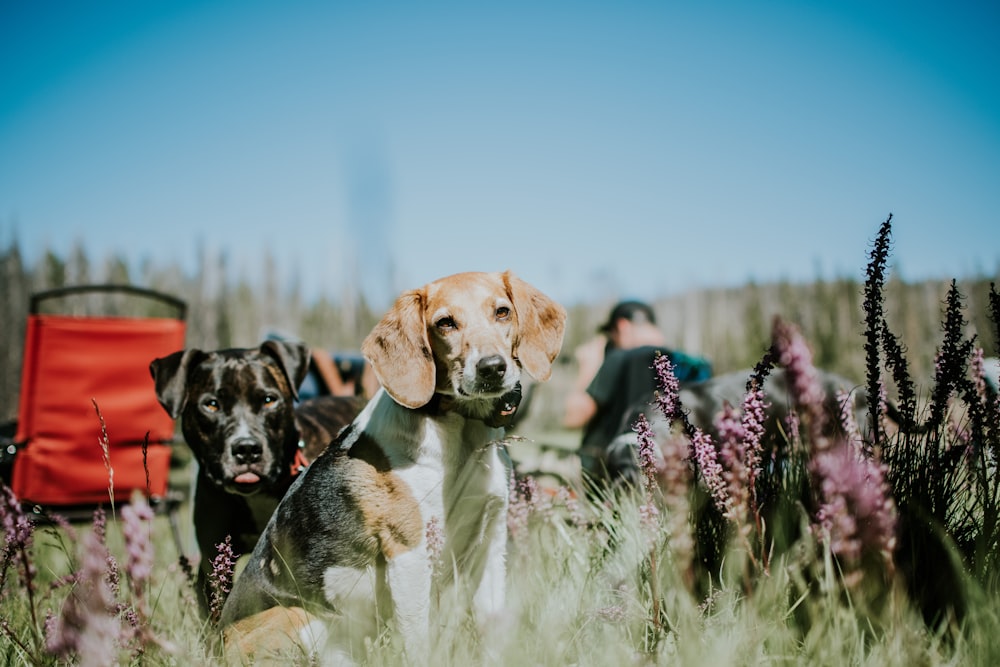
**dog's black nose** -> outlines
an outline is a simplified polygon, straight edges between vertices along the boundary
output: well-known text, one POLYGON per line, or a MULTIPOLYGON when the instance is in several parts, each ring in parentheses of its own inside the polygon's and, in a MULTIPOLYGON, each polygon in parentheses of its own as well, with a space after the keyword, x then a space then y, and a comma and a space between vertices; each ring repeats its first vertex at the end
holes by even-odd
POLYGON ((492 355, 480 359, 477 364, 477 372, 481 381, 488 384, 499 382, 503 377, 506 371, 506 360, 500 355, 492 355))
POLYGON ((232 454, 237 463, 246 464, 259 462, 262 458, 263 448, 259 442, 249 439, 237 440, 232 444, 231 449, 232 454))

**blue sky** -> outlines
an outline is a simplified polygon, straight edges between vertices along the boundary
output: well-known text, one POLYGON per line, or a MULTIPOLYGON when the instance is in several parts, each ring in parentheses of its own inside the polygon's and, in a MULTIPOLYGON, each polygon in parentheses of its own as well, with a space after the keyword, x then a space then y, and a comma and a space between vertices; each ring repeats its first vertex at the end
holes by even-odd
POLYGON ((285 277, 296 276, 308 294, 339 294, 360 284, 372 300, 387 303, 397 292, 455 271, 511 269, 564 302, 669 294, 689 287, 848 275, 862 278, 870 241, 887 214, 894 213, 894 266, 908 279, 997 273, 1000 260, 1000 11, 996 2, 589 2, 419 3, 363 2, 62 2, 0 1, 0 242, 15 240, 30 259, 49 248, 64 254, 81 241, 93 258, 119 253, 132 261, 177 261, 193 271, 199 249, 225 254, 234 273, 254 279, 269 252, 285 277))

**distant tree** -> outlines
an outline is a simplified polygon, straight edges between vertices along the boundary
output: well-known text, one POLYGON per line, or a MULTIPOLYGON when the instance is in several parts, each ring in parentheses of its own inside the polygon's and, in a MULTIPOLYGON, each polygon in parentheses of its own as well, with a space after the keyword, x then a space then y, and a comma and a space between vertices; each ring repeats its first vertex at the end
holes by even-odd
POLYGON ((16 419, 18 405, 16 400, 20 385, 21 360, 23 355, 23 341, 30 288, 29 281, 17 243, 14 241, 0 253, 0 272, 5 288, 0 291, 0 316, 5 325, 0 328, 0 400, 4 408, 0 411, 0 421, 6 422, 16 419))
POLYGON ((42 272, 39 278, 37 287, 43 289, 62 287, 67 285, 67 268, 65 262, 50 250, 45 253, 42 265, 42 272))
POLYGON ((74 285, 89 284, 92 280, 90 262, 86 254, 86 250, 82 242, 78 241, 73 245, 66 267, 65 284, 74 285))

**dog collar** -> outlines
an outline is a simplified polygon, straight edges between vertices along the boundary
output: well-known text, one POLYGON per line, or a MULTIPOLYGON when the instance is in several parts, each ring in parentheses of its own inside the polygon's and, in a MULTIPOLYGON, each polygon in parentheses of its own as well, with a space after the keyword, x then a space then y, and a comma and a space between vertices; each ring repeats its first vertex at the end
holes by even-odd
POLYGON ((290 474, 294 477, 301 473, 310 463, 304 454, 305 444, 304 440, 300 439, 298 443, 293 461, 290 467, 290 474))

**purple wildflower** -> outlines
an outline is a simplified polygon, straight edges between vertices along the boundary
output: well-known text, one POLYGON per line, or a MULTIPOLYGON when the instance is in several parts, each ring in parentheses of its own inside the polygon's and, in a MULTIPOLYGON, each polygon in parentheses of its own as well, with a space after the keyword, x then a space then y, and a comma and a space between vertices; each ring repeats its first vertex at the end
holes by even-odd
POLYGON ((742 424, 744 435, 744 467, 746 471, 746 484, 749 491, 754 512, 756 510, 756 480, 761 468, 762 450, 762 439, 765 432, 765 422, 769 405, 766 401, 764 392, 762 388, 754 386, 744 395, 742 414, 742 424))
POLYGON ((594 613, 597 618, 606 622, 613 623, 618 623, 624 621, 627 617, 626 605, 627 601, 628 590, 626 585, 620 584, 611 594, 618 599, 616 603, 597 609, 594 613))
POLYGON ((92 529, 98 539, 102 544, 106 544, 106 533, 107 521, 106 514, 102 506, 98 505, 95 509, 92 522, 92 529))
POLYGON ((736 446, 744 439, 745 435, 741 419, 737 411, 728 402, 724 402, 722 410, 716 417, 715 424, 721 446, 724 443, 728 443, 733 446, 736 446))
POLYGON ((30 552, 33 540, 34 527, 29 517, 24 513, 19 500, 7 484, 0 483, 3 498, 0 502, 0 523, 3 527, 4 541, 3 548, 0 552, 0 591, 5 583, 9 568, 13 565, 28 596, 31 609, 34 613, 34 598, 36 569, 30 557, 30 552))
POLYGON ((123 529, 127 556, 125 570, 131 587, 133 603, 122 612, 133 634, 132 638, 138 641, 138 651, 148 644, 156 641, 148 624, 149 610, 146 592, 153 568, 154 552, 151 537, 153 511, 140 494, 136 494, 130 504, 122 508, 123 529))
POLYGON ((878 554, 890 565, 896 542, 896 511, 884 478, 884 468, 869 458, 860 455, 844 441, 840 445, 815 454, 810 465, 814 477, 818 482, 821 503, 817 518, 822 539, 827 542, 831 551, 847 565, 857 566, 865 554, 878 554))
POLYGON ((653 367, 657 377, 660 391, 656 394, 656 402, 662 413, 668 420, 672 420, 679 416, 680 409, 679 392, 680 387, 674 371, 674 366, 667 355, 661 354, 656 356, 653 367))
POLYGON ((970 370, 976 393, 981 401, 986 401, 988 394, 986 381, 984 352, 981 346, 976 346, 973 352, 970 362, 970 370))
POLYGON ((106 563, 106 580, 112 593, 115 598, 119 597, 121 593, 120 586, 120 581, 121 577, 120 568, 117 560, 113 554, 108 553, 106 563))
POLYGON ((692 443, 696 462, 712 498, 718 508, 724 513, 728 513, 730 508, 730 499, 727 493, 727 487, 722 466, 718 463, 716 450, 709 435, 697 429, 692 443))
POLYGON ((652 428, 644 414, 640 414, 633 428, 637 435, 638 442, 637 453, 639 466, 643 474, 646 494, 650 495, 657 486, 658 464, 656 453, 657 449, 652 428))
POLYGON ((794 450, 800 450, 802 446, 801 431, 801 423, 798 413, 793 410, 788 412, 784 420, 788 435, 787 437, 793 451, 794 450))
POLYGON ((441 561, 444 548, 444 533, 439 518, 435 516, 430 519, 427 524, 425 534, 426 546, 429 559, 431 563, 433 572, 437 573, 441 566, 441 561))
POLYGON ((212 563, 212 573, 210 579, 211 594, 210 599, 210 619, 217 624, 220 619, 223 605, 232 587, 234 572, 238 555, 233 552, 231 540, 231 536, 227 535, 225 541, 217 545, 217 554, 212 563))
POLYGON ((149 580, 152 573, 154 553, 151 537, 153 511, 142 497, 137 495, 131 503, 122 508, 122 516, 124 524, 124 535, 127 555, 126 572, 132 587, 133 594, 140 598, 143 594, 145 585, 149 580))
POLYGON ((739 525, 743 525, 749 500, 749 490, 746 483, 748 478, 745 462, 745 432, 740 418, 735 409, 728 402, 724 404, 722 412, 717 416, 715 424, 720 443, 718 457, 722 463, 722 478, 726 484, 725 497, 725 517, 739 525))
POLYGON ((779 362, 787 371, 790 391, 796 406, 805 412, 812 448, 823 449, 829 444, 823 434, 826 416, 823 407, 825 395, 820 382, 818 373, 812 362, 812 353, 808 345, 796 327, 776 317, 773 329, 773 339, 779 362))
POLYGON ((509 498, 507 518, 507 524, 510 535, 517 541, 527 535, 531 511, 530 501, 523 493, 523 485, 519 484, 515 475, 511 472, 510 481, 509 498))
POLYGON ((650 549, 654 547, 659 533, 659 518, 660 514, 659 509, 653 499, 647 495, 646 499, 638 508, 640 527, 641 532, 645 539, 646 548, 650 549))
POLYGON ((562 505, 566 511, 572 524, 577 527, 583 527, 588 523, 585 517, 579 501, 576 496, 567 486, 563 485, 558 488, 555 495, 555 502, 562 505))
POLYGON ((47 650, 56 657, 67 658, 75 654, 79 665, 99 667, 117 663, 118 643, 121 632, 120 622, 116 612, 116 601, 107 580, 105 570, 109 554, 100 536, 92 531, 85 534, 81 542, 82 561, 78 582, 64 603, 59 617, 54 621, 46 623, 47 636, 46 640, 47 650))
POLYGON ((510 497, 508 508, 508 527, 513 537, 519 539, 526 535, 530 519, 534 515, 550 518, 553 514, 553 506, 551 497, 540 488, 534 478, 529 476, 517 480, 512 474, 510 497))
POLYGON ((623 604, 617 604, 604 607, 597 609, 594 613, 596 617, 605 622, 610 623, 622 623, 627 617, 627 612, 623 604))

